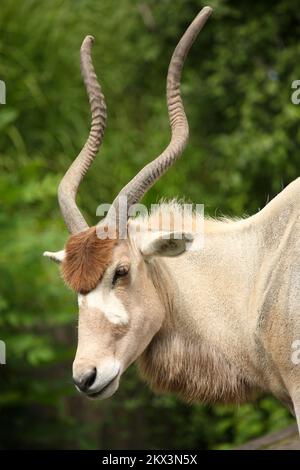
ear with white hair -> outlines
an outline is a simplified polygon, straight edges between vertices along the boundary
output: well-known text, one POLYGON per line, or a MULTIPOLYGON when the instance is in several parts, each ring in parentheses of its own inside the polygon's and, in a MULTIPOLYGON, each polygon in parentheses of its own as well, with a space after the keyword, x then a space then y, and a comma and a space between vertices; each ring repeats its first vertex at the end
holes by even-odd
POLYGON ((50 259, 55 262, 60 264, 64 259, 65 257, 65 250, 61 250, 56 252, 51 252, 45 251, 42 255, 50 259))
POLYGON ((155 256, 159 256, 172 257, 177 256, 185 252, 191 245, 194 239, 194 235, 192 233, 180 232, 161 232, 155 233, 148 233, 142 241, 141 246, 141 252, 144 257, 148 259, 155 256))

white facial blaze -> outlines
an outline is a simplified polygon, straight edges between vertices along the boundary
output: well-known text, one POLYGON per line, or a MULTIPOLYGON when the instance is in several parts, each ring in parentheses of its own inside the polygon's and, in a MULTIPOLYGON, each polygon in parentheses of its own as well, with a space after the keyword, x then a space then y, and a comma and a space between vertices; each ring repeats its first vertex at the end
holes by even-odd
POLYGON ((97 286, 95 289, 86 295, 78 294, 78 301, 79 307, 84 306, 88 308, 92 308, 100 310, 111 323, 116 324, 123 325, 127 324, 129 319, 128 314, 123 304, 119 298, 115 295, 114 291, 110 289, 108 292, 104 292, 103 286, 97 286))

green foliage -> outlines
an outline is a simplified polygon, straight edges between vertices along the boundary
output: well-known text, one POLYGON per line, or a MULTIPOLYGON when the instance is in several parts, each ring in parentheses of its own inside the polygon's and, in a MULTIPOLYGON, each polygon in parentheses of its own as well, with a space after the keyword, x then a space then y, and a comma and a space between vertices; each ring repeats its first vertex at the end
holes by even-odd
MULTIPOLYGON (((140 381, 133 367, 126 373, 117 396, 107 402, 94 404, 76 395, 71 382, 71 365, 76 343, 76 306, 74 296, 62 285, 56 267, 41 258, 42 251, 61 249, 67 234, 59 213, 56 195, 57 185, 66 168, 81 148, 88 132, 89 110, 80 76, 78 53, 82 39, 87 33, 95 36, 94 61, 107 100, 109 116, 104 146, 81 188, 79 202, 93 223, 96 205, 102 201, 111 201, 118 191, 141 166, 159 153, 169 140, 169 129, 164 96, 167 65, 176 41, 189 22, 203 5, 201 0, 100 0, 54 0, 50 2, 33 0, 8 0, 1 4, 0 78, 7 83, 7 104, 0 109, 0 245, 0 269, 1 283, 0 306, 0 338, 7 343, 7 366, 0 366, 0 448, 227 448, 286 425, 291 419, 287 411, 272 398, 264 397, 254 403, 239 407, 223 406, 184 405, 173 396, 155 396, 140 381)), ((160 197, 184 197, 195 202, 205 202, 206 213, 240 215, 257 211, 285 185, 299 174, 300 108, 291 103, 291 82, 300 78, 300 11, 297 0, 252 2, 213 0, 214 14, 192 50, 185 68, 182 88, 191 130, 190 144, 183 157, 175 166, 145 197, 145 202, 155 201, 160 197)))

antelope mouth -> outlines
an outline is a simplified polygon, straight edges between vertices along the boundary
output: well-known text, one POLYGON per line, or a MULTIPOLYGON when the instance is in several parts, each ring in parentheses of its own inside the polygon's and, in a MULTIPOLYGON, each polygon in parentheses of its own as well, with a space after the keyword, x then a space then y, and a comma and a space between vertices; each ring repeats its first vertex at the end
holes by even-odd
POLYGON ((118 389, 119 385, 120 373, 119 371, 118 374, 105 385, 101 388, 91 393, 87 393, 86 396, 91 399, 103 399, 111 397, 118 389))

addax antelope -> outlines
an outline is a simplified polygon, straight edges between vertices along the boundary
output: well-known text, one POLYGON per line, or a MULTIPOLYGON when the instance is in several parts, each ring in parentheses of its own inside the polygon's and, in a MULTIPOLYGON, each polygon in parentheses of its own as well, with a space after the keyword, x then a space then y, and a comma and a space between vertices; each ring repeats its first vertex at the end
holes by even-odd
POLYGON ((198 236, 197 214, 190 214, 190 230, 179 229, 175 225, 181 214, 181 204, 164 204, 146 216, 131 217, 131 211, 147 191, 181 155, 188 141, 188 125, 180 93, 180 83, 183 63, 194 40, 211 14, 211 8, 205 7, 192 22, 180 40, 172 56, 167 75, 167 103, 171 127, 171 140, 166 149, 156 158, 145 166, 119 193, 105 216, 96 226, 88 227, 75 201, 79 185, 93 160, 102 142, 106 121, 105 100, 95 74, 91 59, 92 36, 85 37, 81 50, 81 68, 91 107, 92 120, 90 133, 85 145, 62 179, 57 193, 63 218, 71 235, 63 250, 44 254, 59 263, 64 282, 78 294, 79 314, 78 347, 73 366, 73 379, 78 390, 90 397, 108 398, 117 391, 122 373, 136 360, 143 378, 158 392, 174 392, 188 401, 233 402, 239 403, 252 398, 257 391, 271 392, 295 414, 300 426, 300 361, 293 360, 300 337, 300 179, 295 180, 258 213, 248 218, 239 220, 213 220, 208 218, 203 221, 203 245, 193 249, 198 236), (168 215, 171 223, 168 229, 160 223, 168 215))

